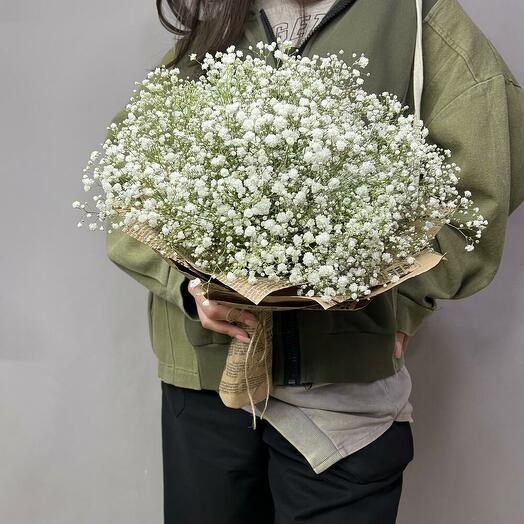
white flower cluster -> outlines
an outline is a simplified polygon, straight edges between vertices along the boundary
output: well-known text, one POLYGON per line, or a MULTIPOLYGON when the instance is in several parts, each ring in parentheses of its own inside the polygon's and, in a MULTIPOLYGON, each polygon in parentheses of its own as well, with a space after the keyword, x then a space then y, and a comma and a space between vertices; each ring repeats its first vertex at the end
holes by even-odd
MULTIPOLYGON (((120 214, 113 227, 146 223, 160 232, 171 247, 191 255, 191 260, 209 273, 226 272, 230 281, 243 276, 256 283, 258 277, 281 279, 297 286, 297 294, 362 298, 383 276, 384 269, 394 263, 412 263, 414 256, 430 244, 429 230, 439 223, 452 223, 443 210, 452 208, 468 217, 463 220, 472 234, 466 248, 472 250, 487 222, 472 205, 469 191, 460 196, 457 186, 459 167, 447 160, 452 154, 426 142, 427 129, 404 109, 394 94, 369 94, 362 88, 367 57, 354 55, 350 65, 336 54, 308 57, 290 54, 290 41, 258 45, 245 53, 231 45, 224 53, 207 54, 200 65, 205 72, 197 79, 181 78, 179 69, 168 70, 162 65, 149 74, 127 106, 128 116, 120 126, 113 125, 114 136, 103 144, 104 156, 94 151, 84 172, 93 168, 93 176, 83 175, 84 189, 88 192, 97 181, 104 192, 94 197, 99 221, 120 214)), ((73 207, 86 207, 77 201, 73 207)), ((399 280, 392 272, 390 280, 399 280)))

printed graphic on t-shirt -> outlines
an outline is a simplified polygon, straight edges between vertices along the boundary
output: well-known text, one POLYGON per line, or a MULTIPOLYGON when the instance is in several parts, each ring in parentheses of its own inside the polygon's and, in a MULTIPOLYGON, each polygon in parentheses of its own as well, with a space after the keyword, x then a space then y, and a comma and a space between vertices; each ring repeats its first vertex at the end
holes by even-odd
POLYGON ((279 37, 283 40, 291 40, 294 46, 298 47, 303 41, 317 26, 332 6, 335 0, 322 0, 311 4, 305 7, 305 12, 302 16, 299 4, 292 0, 259 0, 258 4, 260 8, 264 9, 274 33, 275 37, 279 37))
POLYGON ((290 22, 284 21, 279 22, 273 26, 273 29, 276 37, 279 37, 283 40, 291 40, 295 42, 295 44, 302 41, 305 35, 312 31, 323 17, 326 13, 317 13, 313 15, 307 14, 304 16, 299 16, 290 27, 290 22))

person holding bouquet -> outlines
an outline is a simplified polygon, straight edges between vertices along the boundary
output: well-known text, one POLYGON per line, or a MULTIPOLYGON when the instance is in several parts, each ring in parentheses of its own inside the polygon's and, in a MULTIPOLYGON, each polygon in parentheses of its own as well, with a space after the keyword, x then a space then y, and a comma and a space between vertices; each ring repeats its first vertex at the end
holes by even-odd
MULTIPOLYGON (((250 427, 252 408, 235 409, 225 406, 217 392, 231 339, 247 343, 259 320, 253 312, 209 300, 198 282, 193 283, 149 247, 117 229, 107 235, 107 257, 147 289, 149 329, 162 387, 162 430, 164 473, 164 512, 166 524, 319 523, 394 523, 402 490, 402 473, 415 456, 412 432, 411 379, 405 363, 405 348, 425 319, 438 308, 437 300, 466 298, 489 285, 502 258, 507 218, 524 200, 524 154, 519 142, 524 136, 524 96, 520 85, 490 42, 466 14, 457 0, 399 0, 395 2, 360 0, 156 0, 161 24, 180 38, 160 62, 168 68, 179 68, 181 77, 201 75, 199 65, 207 54, 234 47, 243 51, 259 42, 291 41, 299 55, 311 57, 344 50, 345 56, 363 53, 369 60, 370 73, 364 84, 371 93, 393 92, 403 104, 422 116, 432 142, 450 150, 461 171, 459 187, 468 190, 489 225, 473 251, 465 250, 463 239, 451 222, 444 224, 432 241, 433 248, 447 257, 440 264, 372 298, 364 308, 353 311, 295 310, 273 312, 272 337, 272 391, 265 415, 254 430, 250 427)), ((128 113, 125 107, 113 118, 112 124, 121 123, 128 113)))

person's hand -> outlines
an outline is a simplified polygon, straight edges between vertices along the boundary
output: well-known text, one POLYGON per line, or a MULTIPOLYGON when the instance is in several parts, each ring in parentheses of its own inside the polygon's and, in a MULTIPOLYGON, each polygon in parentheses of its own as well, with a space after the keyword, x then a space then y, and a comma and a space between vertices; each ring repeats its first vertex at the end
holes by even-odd
POLYGON ((396 335, 394 354, 395 358, 400 358, 403 352, 405 352, 406 346, 407 348, 408 335, 403 332, 397 330, 396 335))
POLYGON ((205 299, 201 285, 193 286, 189 283, 188 291, 195 299, 197 310, 201 323, 204 328, 234 337, 245 343, 249 343, 250 339, 247 332, 231 322, 240 322, 252 327, 256 326, 258 321, 255 315, 247 311, 219 304, 217 302, 205 299))

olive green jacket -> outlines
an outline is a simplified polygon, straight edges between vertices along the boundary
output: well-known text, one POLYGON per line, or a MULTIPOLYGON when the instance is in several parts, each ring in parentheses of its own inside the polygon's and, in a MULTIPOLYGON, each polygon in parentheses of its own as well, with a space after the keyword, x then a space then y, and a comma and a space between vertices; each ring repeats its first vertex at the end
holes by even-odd
MULTIPOLYGON (((295 334, 286 331, 286 315, 276 323, 273 380, 275 384, 372 381, 395 373, 404 363, 404 355, 396 359, 393 354, 396 330, 413 336, 426 318, 438 308, 437 299, 461 299, 480 291, 492 281, 501 261, 508 217, 524 200, 524 94, 518 82, 487 38, 471 20, 456 0, 425 0, 423 18, 424 89, 422 97, 421 116, 430 131, 430 140, 453 152, 454 160, 462 169, 459 189, 468 189, 489 224, 474 251, 466 252, 463 235, 450 225, 445 225, 436 236, 433 247, 447 256, 436 267, 376 297, 362 310, 350 312, 309 311, 287 312, 295 325, 295 334), (294 366, 295 376, 290 378, 289 365, 294 366)), ((163 381, 189 388, 217 389, 224 365, 230 337, 203 328, 190 303, 186 279, 151 249, 119 231, 106 234, 108 258, 148 290, 148 313, 150 340, 158 361, 158 374, 163 381)), ((338 0, 333 8, 337 14, 308 40, 302 54, 309 56, 344 49, 346 58, 363 51, 370 60, 368 71, 372 74, 366 81, 367 91, 395 93, 412 108, 411 80, 416 26, 415 1, 338 0)), ((244 48, 261 40, 269 41, 261 16, 253 10, 237 47, 244 48)), ((178 65, 183 76, 200 74, 186 56, 178 65)), ((126 117, 126 111, 123 107, 111 121, 118 124, 126 117)), ((159 63, 166 63, 174 56, 171 48, 159 63)))

